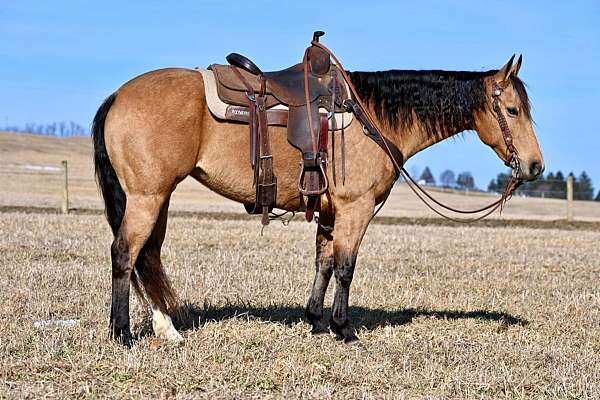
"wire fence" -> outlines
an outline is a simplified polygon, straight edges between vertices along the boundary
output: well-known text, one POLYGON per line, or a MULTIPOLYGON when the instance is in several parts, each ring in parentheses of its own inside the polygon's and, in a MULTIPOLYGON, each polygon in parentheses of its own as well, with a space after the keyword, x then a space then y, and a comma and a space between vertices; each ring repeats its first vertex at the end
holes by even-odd
MULTIPOLYGON (((15 181, 25 187, 25 177, 42 179, 43 186, 51 192, 51 196, 56 198, 56 205, 63 213, 67 214, 71 208, 70 191, 70 184, 79 187, 95 187, 95 182, 93 178, 89 178, 77 176, 69 176, 69 168, 67 160, 58 165, 13 165, 0 168, 0 175, 11 176, 10 182, 15 181), (60 207, 58 204, 60 198, 60 207)), ((545 179, 534 188, 528 188, 527 183, 514 194, 519 197, 531 197, 561 199, 567 200, 567 219, 571 218, 568 211, 573 209, 572 201, 584 198, 584 195, 589 195, 589 191, 576 191, 577 183, 573 176, 568 176, 566 180, 556 179, 545 179)), ((473 196, 484 196, 497 195, 500 193, 493 191, 484 191, 472 188, 458 188, 454 187, 430 186, 425 185, 427 189, 439 192, 473 196)), ((41 182, 26 182, 31 187, 35 187, 41 182)))
POLYGON ((589 181, 584 182, 572 176, 565 179, 550 179, 543 177, 540 180, 524 184, 518 191, 519 195, 529 197, 567 199, 569 188, 569 179, 572 179, 572 192, 574 200, 593 200, 594 194, 594 190, 589 181))
MULTIPOLYGON (((554 180, 556 185, 560 185, 563 189, 550 189, 546 188, 534 189, 528 189, 527 183, 519 188, 514 196, 527 197, 551 198, 566 199, 567 188, 567 184, 566 180, 554 180)), ((437 192, 441 192, 468 195, 500 195, 502 191, 484 190, 476 188, 464 188, 453 186, 429 185, 420 180, 419 184, 437 192)), ((590 192, 587 191, 573 190, 575 200, 585 200, 590 192)), ((501 188, 503 189, 505 185, 501 188)))
POLYGON ((60 209, 62 213, 66 214, 70 211, 69 182, 79 182, 84 183, 90 181, 90 179, 82 178, 69 178, 68 161, 64 159, 59 166, 45 165, 33 165, 31 164, 5 167, 0 170, 0 175, 8 176, 12 177, 17 187, 23 187, 26 183, 35 188, 39 191, 42 185, 47 188, 50 187, 52 192, 56 191, 56 197, 60 197, 60 209), (27 178, 38 178, 42 181, 34 182, 26 182, 27 178))

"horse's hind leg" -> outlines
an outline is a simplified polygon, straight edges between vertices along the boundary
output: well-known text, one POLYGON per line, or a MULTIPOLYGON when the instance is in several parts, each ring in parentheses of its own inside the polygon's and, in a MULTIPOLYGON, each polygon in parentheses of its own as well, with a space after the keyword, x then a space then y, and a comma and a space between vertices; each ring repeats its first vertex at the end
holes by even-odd
POLYGON ((329 326, 323 317, 323 307, 324 299, 329 282, 332 275, 334 266, 332 229, 333 231, 333 220, 334 219, 321 212, 316 238, 316 257, 315 261, 316 267, 316 272, 309 300, 306 307, 305 316, 312 327, 311 334, 329 333, 329 326))
MULTIPOLYGON (((155 335, 160 338, 176 342, 183 341, 183 337, 176 330, 168 313, 170 311, 175 311, 173 308, 177 307, 178 300, 166 275, 161 262, 161 249, 165 238, 168 215, 169 199, 167 199, 163 205, 156 223, 151 235, 146 242, 139 255, 136 264, 136 274, 144 288, 145 293, 150 299, 152 314, 152 324, 155 335)), ((142 294, 136 280, 136 289, 142 294)))
POLYGON ((127 195, 126 209, 120 227, 111 247, 112 269, 112 298, 110 324, 110 333, 112 337, 120 341, 127 346, 132 346, 132 338, 130 329, 129 298, 130 284, 134 267, 139 254, 154 228, 163 205, 168 196, 163 194, 154 194, 152 195, 127 195))

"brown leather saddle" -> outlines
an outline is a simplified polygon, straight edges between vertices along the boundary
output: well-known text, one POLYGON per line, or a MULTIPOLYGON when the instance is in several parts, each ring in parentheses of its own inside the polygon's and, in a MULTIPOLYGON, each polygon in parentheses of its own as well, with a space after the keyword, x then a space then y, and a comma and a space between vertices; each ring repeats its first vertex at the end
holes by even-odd
MULTIPOLYGON (((269 125, 287 126, 288 142, 302 153, 302 168, 298 183, 298 187, 308 220, 312 219, 314 210, 319 207, 320 196, 328 190, 328 182, 326 174, 327 160, 327 145, 330 122, 335 124, 334 113, 347 111, 341 105, 350 96, 338 66, 332 63, 329 54, 319 47, 311 44, 306 51, 302 62, 280 71, 262 72, 251 60, 237 53, 231 53, 226 58, 230 65, 213 64, 209 68, 214 72, 218 95, 222 101, 232 106, 228 108, 226 117, 231 120, 248 123, 250 127, 250 161, 255 173, 256 199, 255 204, 244 205, 249 213, 263 215, 262 223, 266 225, 269 221, 268 214, 276 203, 277 181, 274 173, 267 129, 269 125), (287 105, 287 110, 277 109, 277 105, 287 105), (319 109, 325 109, 327 113, 321 113, 319 109)), ((313 42, 317 42, 324 32, 318 31, 313 34, 313 42)))

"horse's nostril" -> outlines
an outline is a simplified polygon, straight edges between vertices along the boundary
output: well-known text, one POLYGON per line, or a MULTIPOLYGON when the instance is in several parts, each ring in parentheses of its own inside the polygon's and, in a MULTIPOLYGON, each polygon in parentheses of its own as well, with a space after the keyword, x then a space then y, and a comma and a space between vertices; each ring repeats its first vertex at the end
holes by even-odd
POLYGON ((543 166, 540 162, 536 161, 535 161, 530 164, 530 171, 531 175, 536 177, 540 175, 543 170, 543 166))

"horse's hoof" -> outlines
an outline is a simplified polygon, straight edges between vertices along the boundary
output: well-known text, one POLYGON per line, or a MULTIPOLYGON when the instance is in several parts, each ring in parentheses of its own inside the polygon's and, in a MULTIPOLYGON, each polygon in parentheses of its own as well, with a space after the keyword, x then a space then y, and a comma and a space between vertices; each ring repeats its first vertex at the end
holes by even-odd
POLYGON ((313 326, 313 327, 310 332, 312 336, 319 336, 323 335, 328 334, 330 333, 329 328, 325 327, 319 327, 313 326))
POLYGON ((358 347, 364 347, 360 341, 360 340, 356 334, 353 333, 343 338, 343 340, 345 344, 354 345, 358 347))
POLYGON ((184 341, 184 339, 178 331, 171 324, 166 328, 154 325, 154 330, 156 337, 170 343, 180 343, 184 341))
POLYGON ((175 328, 173 324, 170 316, 162 312, 157 308, 153 306, 152 311, 152 325, 154 332, 157 337, 166 341, 170 343, 180 343, 184 341, 183 337, 181 335, 175 328))
POLYGON ((328 334, 330 332, 328 324, 323 320, 322 315, 320 316, 314 314, 307 309, 305 312, 305 317, 307 322, 311 325, 311 329, 310 333, 315 336, 319 335, 328 334))
POLYGON ((127 338, 123 338, 119 339, 119 343, 121 344, 128 349, 130 349, 133 347, 134 343, 134 342, 133 338, 129 337, 125 337, 127 338))
POLYGON ((360 343, 360 340, 356 334, 352 332, 353 333, 339 334, 336 333, 336 340, 341 341, 345 344, 349 344, 360 343))
POLYGON ((349 323, 344 323, 346 324, 340 325, 336 324, 332 319, 330 322, 330 327, 331 331, 335 333, 336 339, 345 343, 352 343, 358 341, 359 339, 355 333, 354 329, 350 325, 349 323))
POLYGON ((125 329, 118 332, 116 332, 111 330, 110 335, 111 339, 115 340, 118 343, 122 345, 127 348, 129 348, 133 347, 134 341, 134 340, 129 329, 125 329))
POLYGON ((178 344, 184 342, 184 339, 179 332, 174 329, 170 330, 165 334, 163 334, 161 338, 173 344, 178 344))

